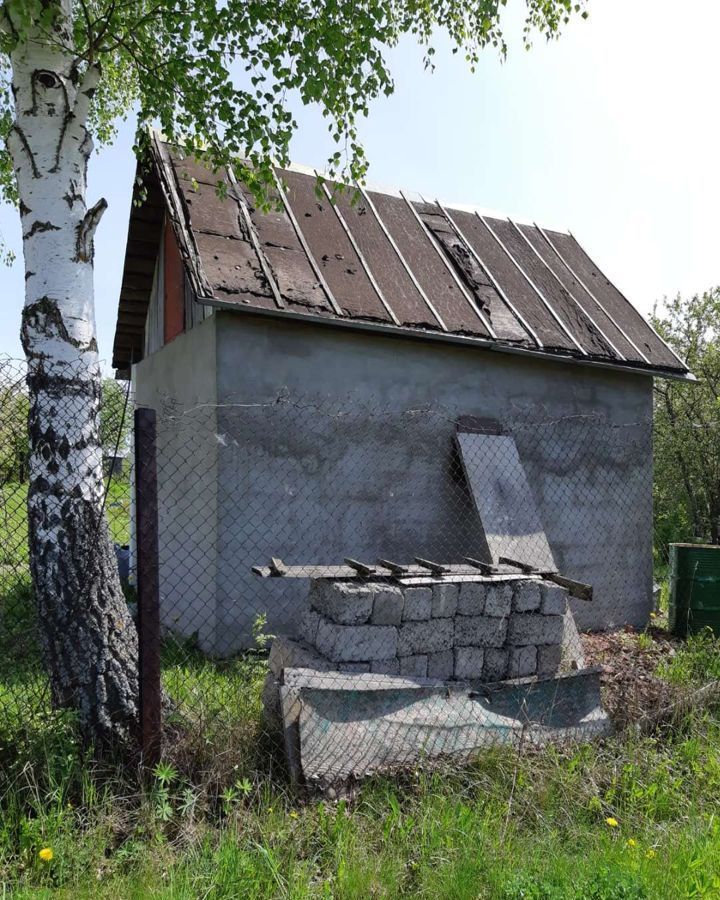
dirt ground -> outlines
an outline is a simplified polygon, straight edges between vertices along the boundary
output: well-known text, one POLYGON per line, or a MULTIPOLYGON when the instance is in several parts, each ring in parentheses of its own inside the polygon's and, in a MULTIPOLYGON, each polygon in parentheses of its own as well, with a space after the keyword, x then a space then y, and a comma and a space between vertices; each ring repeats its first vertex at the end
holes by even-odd
POLYGON ((621 727, 638 720, 642 716, 669 705, 676 699, 677 689, 656 675, 659 665, 677 652, 680 641, 661 628, 653 627, 642 633, 628 627, 612 633, 590 633, 581 635, 586 665, 602 667, 601 680, 604 706, 616 724, 621 727))

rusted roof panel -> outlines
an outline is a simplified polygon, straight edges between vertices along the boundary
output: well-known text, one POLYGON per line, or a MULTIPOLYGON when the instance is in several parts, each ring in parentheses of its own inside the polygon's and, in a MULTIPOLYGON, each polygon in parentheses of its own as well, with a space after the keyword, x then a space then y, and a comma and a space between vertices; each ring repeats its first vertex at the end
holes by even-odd
POLYGON ((299 306, 310 310, 331 312, 332 308, 304 250, 289 216, 282 206, 280 195, 275 191, 270 199, 273 206, 267 213, 256 210, 253 196, 245 189, 240 186, 252 223, 256 230, 261 249, 266 258, 281 295, 292 306, 299 306))
POLYGON ((403 196, 366 190, 353 205, 349 190, 327 197, 333 187, 326 182, 320 189, 313 173, 282 170, 275 204, 267 213, 256 208, 253 198, 228 169, 214 172, 153 138, 153 170, 146 179, 148 194, 132 207, 114 350, 113 363, 122 372, 142 356, 143 334, 163 220, 172 225, 190 287, 199 301, 285 315, 293 312, 330 321, 407 330, 417 336, 446 334, 506 347, 684 375, 688 371, 616 288, 607 280, 572 236, 426 202, 412 203, 403 196), (225 183, 225 196, 218 195, 217 182, 225 183))
POLYGON ((411 279, 369 205, 362 197, 353 204, 350 192, 335 190, 334 199, 345 221, 353 234, 361 253, 386 301, 393 311, 399 323, 405 325, 417 325, 428 328, 440 328, 439 323, 411 279))
POLYGON ((428 204, 418 204, 418 211, 425 225, 440 245, 465 285, 469 289, 478 308, 490 323, 497 338, 501 340, 535 346, 532 337, 506 304, 485 270, 472 250, 443 212, 438 207, 428 204))
POLYGON ((572 294, 588 315, 592 317, 615 348, 625 359, 643 363, 643 358, 634 346, 626 338, 615 323, 562 262, 538 227, 521 224, 519 228, 567 291, 572 294))
POLYGON ((168 153, 173 165, 174 170, 178 179, 184 181, 193 181, 215 187, 219 182, 229 183, 226 171, 224 167, 214 172, 194 157, 185 155, 172 148, 168 148, 168 153))
POLYGON ((362 265, 329 200, 315 194, 315 178, 287 170, 283 173, 287 191, 287 198, 296 219, 302 229, 310 249, 343 313, 353 317, 391 323, 391 318, 365 272, 362 265))
POLYGON ((580 307, 535 252, 515 225, 507 220, 488 218, 487 221, 517 263, 533 282, 568 330, 586 353, 596 356, 620 358, 594 321, 580 307))
POLYGON ((480 218, 472 213, 458 211, 453 213, 453 218, 482 261, 484 266, 489 269, 505 295, 509 298, 545 348, 554 348, 574 351, 576 349, 573 343, 553 319, 541 300, 518 271, 512 260, 500 245, 480 218))
POLYGON ((181 196, 186 208, 189 226, 194 233, 198 232, 240 238, 242 234, 240 227, 237 203, 231 198, 220 198, 214 186, 201 183, 194 185, 186 181, 180 181, 180 188, 181 196))
POLYGON ((441 317, 449 332, 489 337, 489 333, 476 313, 463 295, 425 231, 403 199, 379 192, 369 191, 369 195, 379 215, 392 235, 400 251, 415 275, 421 287, 441 317))
POLYGON ((249 242, 216 235, 199 233, 194 235, 205 277, 218 298, 267 309, 275 307, 273 294, 265 279, 253 247, 249 242))
POLYGON ((627 335, 646 358, 657 365, 675 367, 680 365, 679 361, 631 304, 598 268, 572 235, 551 231, 545 232, 560 255, 579 278, 597 298, 617 324, 627 335))

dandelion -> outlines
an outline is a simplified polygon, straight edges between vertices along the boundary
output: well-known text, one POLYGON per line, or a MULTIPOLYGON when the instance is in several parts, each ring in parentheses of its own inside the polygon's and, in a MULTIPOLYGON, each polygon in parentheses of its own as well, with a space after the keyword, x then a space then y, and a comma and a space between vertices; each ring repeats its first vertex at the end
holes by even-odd
POLYGON ((49 847, 43 847, 39 852, 39 858, 45 862, 48 862, 52 860, 54 855, 53 850, 49 847))
POLYGON ((647 859, 651 859, 655 857, 656 856, 656 852, 654 849, 650 848, 651 849, 648 849, 646 853, 646 857, 647 859))
POLYGON ((298 819, 299 817, 298 813, 294 810, 290 812, 290 818, 294 819, 298 819))
POLYGON ((613 817, 607 817, 605 820, 606 824, 612 828, 618 827, 619 823, 617 819, 613 817))
POLYGON ((635 848, 637 846, 637 842, 635 839, 631 838, 627 840, 627 847, 631 848, 635 848))

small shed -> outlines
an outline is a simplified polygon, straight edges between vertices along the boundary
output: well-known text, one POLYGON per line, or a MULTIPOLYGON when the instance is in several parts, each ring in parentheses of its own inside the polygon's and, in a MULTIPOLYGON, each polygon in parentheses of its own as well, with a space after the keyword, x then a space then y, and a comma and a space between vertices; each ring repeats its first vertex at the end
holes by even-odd
POLYGON ((132 377, 136 401, 160 410, 158 457, 160 500, 162 609, 166 625, 196 637, 211 652, 227 654, 248 643, 256 615, 266 614, 270 628, 290 632, 302 611, 302 588, 254 578, 250 568, 276 555, 293 565, 338 563, 342 558, 411 560, 419 555, 452 562, 488 551, 457 457, 456 422, 469 416, 488 421, 513 439, 554 557, 562 573, 593 585, 596 599, 575 613, 581 626, 594 629, 645 623, 652 608, 652 385, 654 377, 693 379, 686 366, 602 272, 572 235, 401 192, 364 189, 339 191, 309 170, 293 167, 278 172, 274 208, 263 213, 231 170, 214 173, 155 137, 150 176, 132 208, 112 363, 122 377, 132 377))

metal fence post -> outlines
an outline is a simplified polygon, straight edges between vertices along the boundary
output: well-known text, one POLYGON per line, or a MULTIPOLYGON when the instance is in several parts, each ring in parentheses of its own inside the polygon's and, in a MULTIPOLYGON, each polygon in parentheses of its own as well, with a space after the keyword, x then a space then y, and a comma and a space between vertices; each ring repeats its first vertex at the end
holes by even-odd
POLYGON ((154 409, 138 408, 135 412, 135 468, 137 532, 137 575, 141 745, 143 762, 148 768, 160 761, 162 730, 162 701, 160 655, 157 471, 156 458, 156 414, 154 409))

